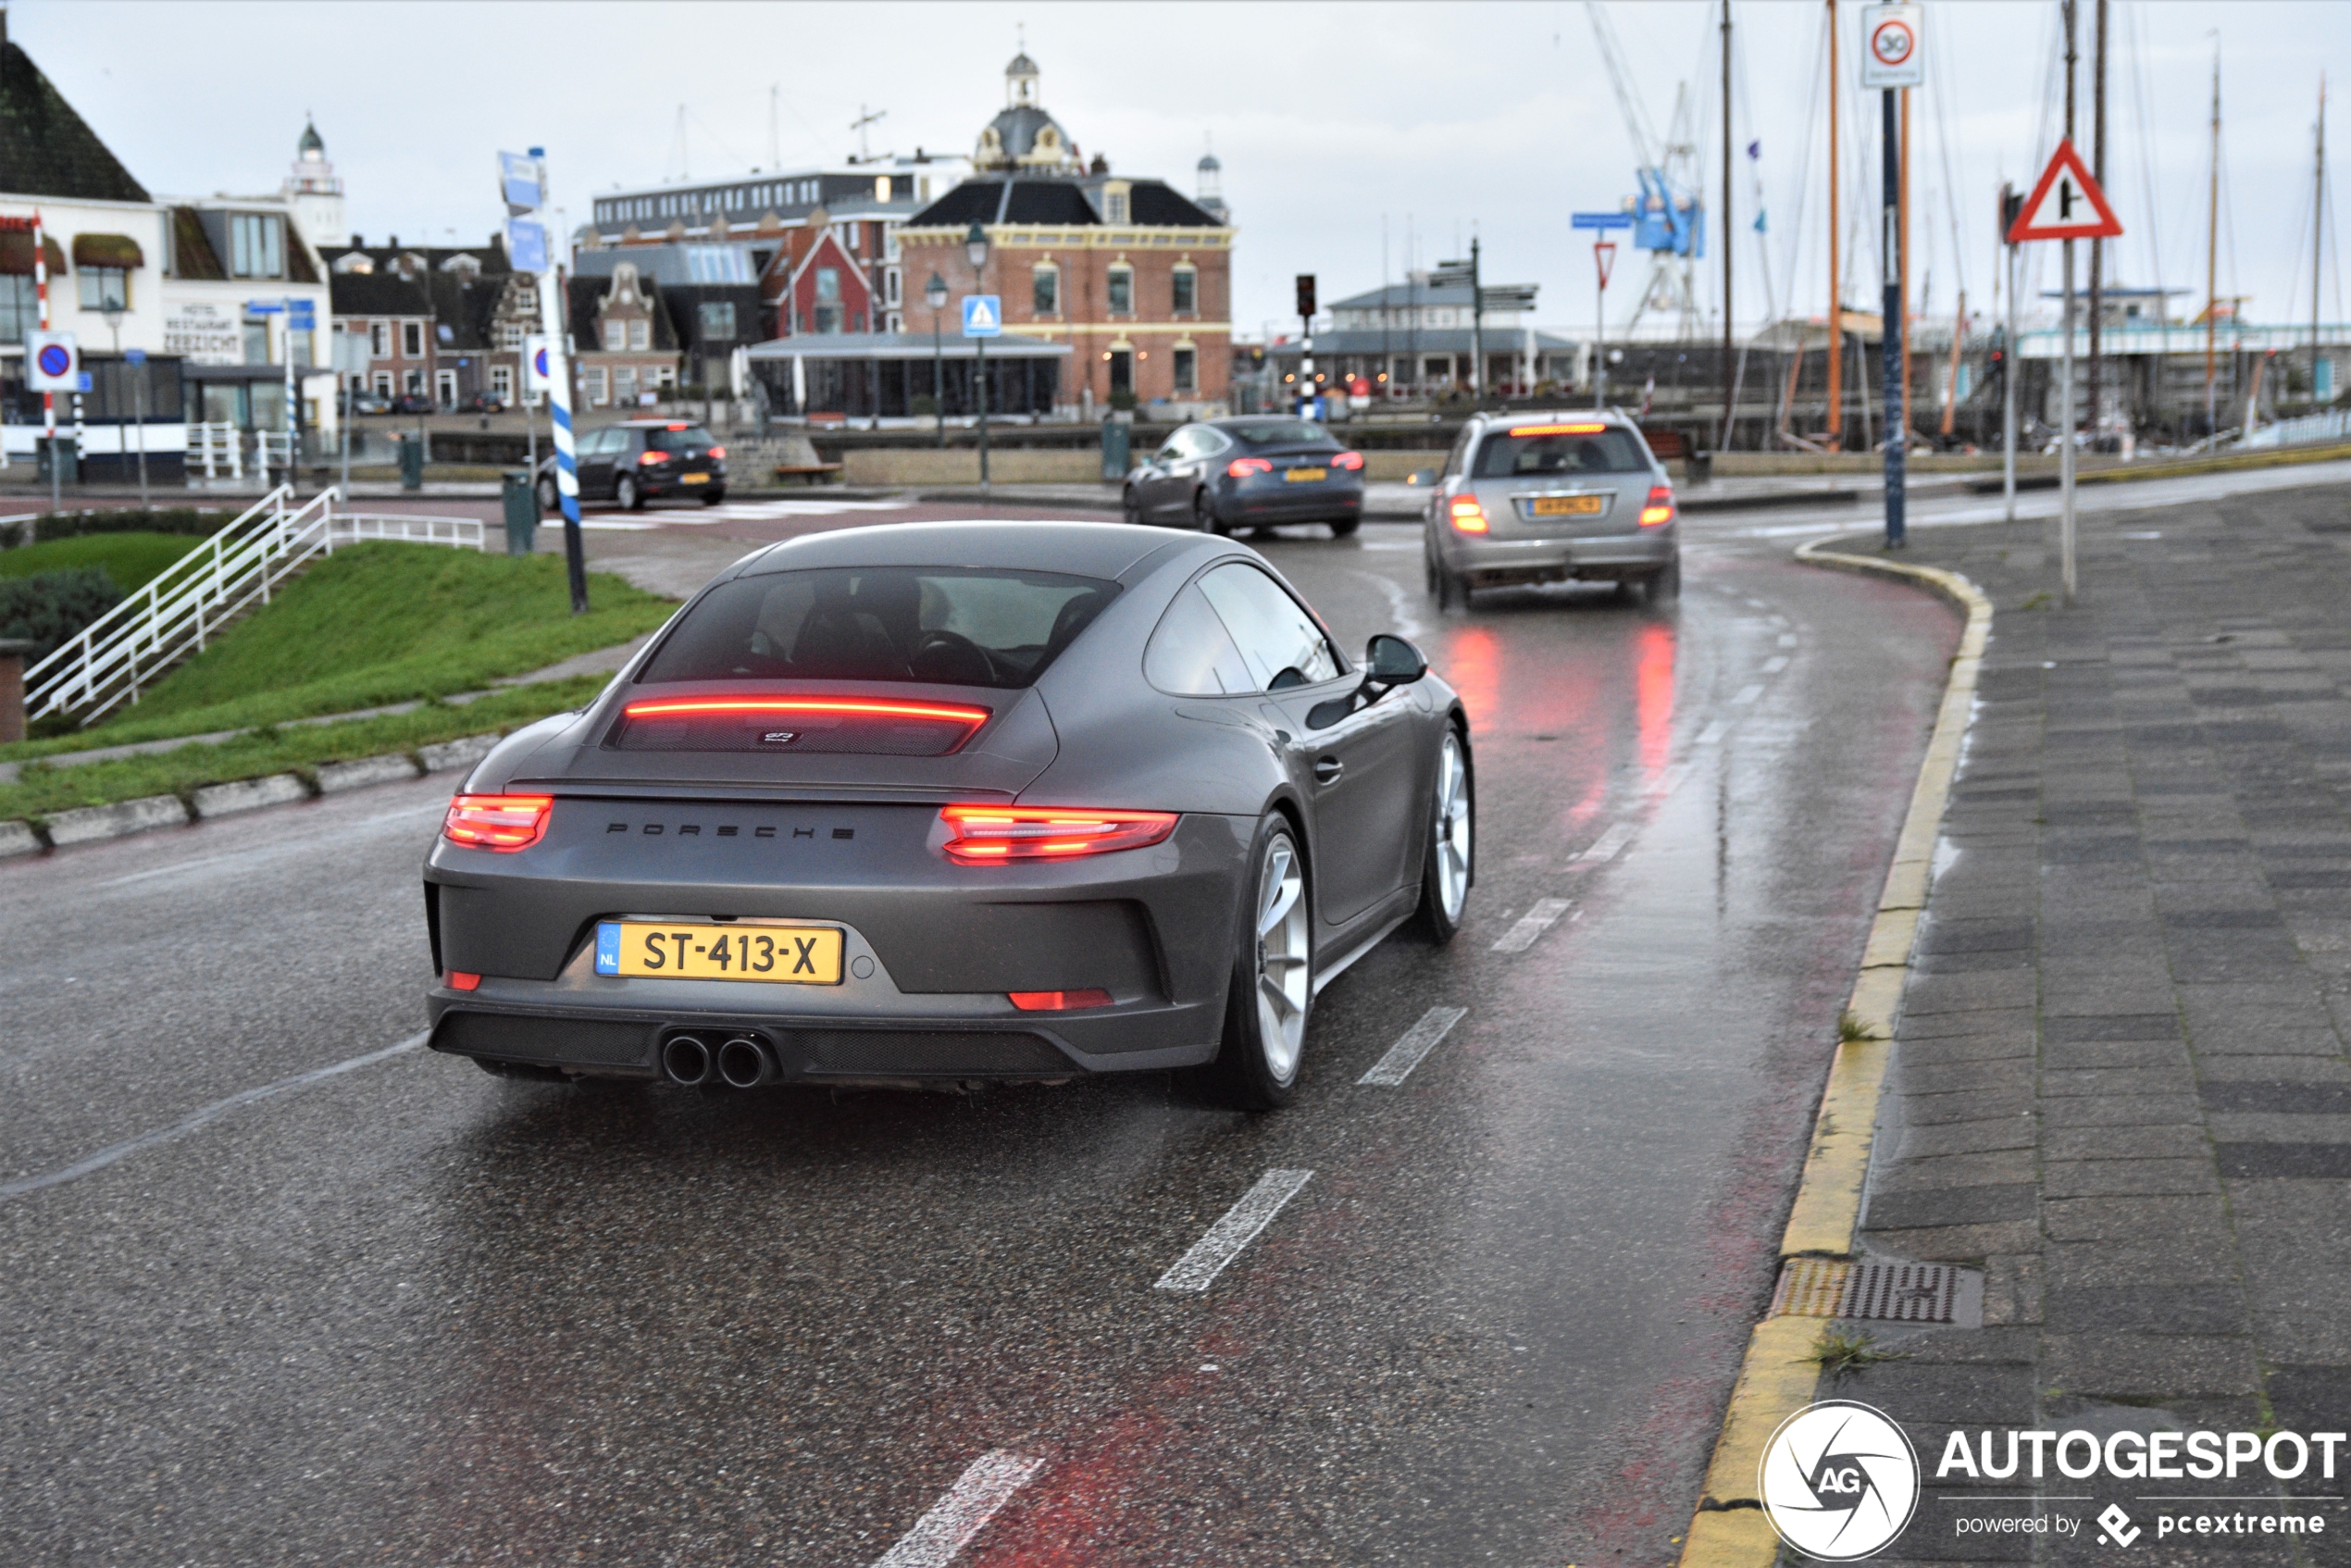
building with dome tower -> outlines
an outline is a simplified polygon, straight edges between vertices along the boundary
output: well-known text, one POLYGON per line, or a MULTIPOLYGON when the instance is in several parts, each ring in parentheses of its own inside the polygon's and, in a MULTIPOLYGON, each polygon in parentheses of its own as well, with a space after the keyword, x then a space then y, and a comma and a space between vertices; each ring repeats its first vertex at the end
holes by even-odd
MULTIPOLYGON (((989 292, 1001 297, 1006 336, 1069 347, 1055 405, 1090 417, 1114 407, 1145 406, 1158 417, 1195 417, 1225 404, 1230 367, 1230 252, 1236 230, 1220 195, 1221 167, 1211 155, 1196 168, 1201 200, 1186 196, 1163 180, 1116 173, 1101 149, 1088 151, 1043 106, 1038 64, 1022 49, 1005 68, 1005 106, 978 131, 969 177, 907 219, 898 236, 907 296, 917 301, 935 272, 953 296, 989 292), (976 224, 989 242, 987 261, 976 272, 966 256, 966 239, 976 224)), ((960 307, 950 304, 950 331, 960 307)))
POLYGON ((314 249, 352 243, 345 213, 343 186, 327 157, 323 140, 312 120, 306 117, 305 128, 297 143, 297 156, 281 192, 297 228, 314 249))

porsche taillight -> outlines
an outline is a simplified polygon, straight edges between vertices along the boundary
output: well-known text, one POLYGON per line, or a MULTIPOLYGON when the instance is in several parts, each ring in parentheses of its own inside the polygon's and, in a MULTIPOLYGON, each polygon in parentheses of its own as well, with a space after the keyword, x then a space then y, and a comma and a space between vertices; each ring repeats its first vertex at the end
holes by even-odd
POLYGON ((505 852, 517 852, 538 843, 544 835, 553 812, 551 796, 498 794, 458 794, 453 799, 444 819, 443 836, 457 844, 505 852))
POLYGON ((1179 815, 1163 812, 951 804, 939 813, 949 835, 943 848, 950 857, 964 864, 985 864, 1014 860, 1064 859, 1144 847, 1164 840, 1175 829, 1179 815))

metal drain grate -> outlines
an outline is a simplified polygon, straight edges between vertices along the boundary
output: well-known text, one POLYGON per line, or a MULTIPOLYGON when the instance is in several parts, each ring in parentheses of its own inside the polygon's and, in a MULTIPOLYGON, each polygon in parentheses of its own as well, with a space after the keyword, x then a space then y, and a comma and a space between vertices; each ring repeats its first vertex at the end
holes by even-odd
POLYGON ((1970 1273, 1949 1265, 1898 1263, 1848 1263, 1802 1257, 1787 1262, 1772 1302, 1772 1314, 1922 1324, 1951 1324, 1957 1321, 1960 1297, 1970 1273))

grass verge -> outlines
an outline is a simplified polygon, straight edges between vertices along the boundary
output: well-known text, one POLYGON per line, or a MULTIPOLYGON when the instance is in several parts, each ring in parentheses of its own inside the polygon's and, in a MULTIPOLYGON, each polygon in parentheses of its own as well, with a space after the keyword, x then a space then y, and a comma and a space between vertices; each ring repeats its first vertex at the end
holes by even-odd
POLYGON ((45 571, 95 566, 104 568, 118 590, 127 595, 140 588, 205 541, 201 537, 149 532, 96 533, 46 541, 25 547, 0 551, 0 578, 23 578, 45 571))
POLYGON ((662 624, 676 605, 606 574, 591 574, 589 614, 571 616, 563 559, 554 555, 512 557, 436 546, 372 541, 340 550, 290 582, 274 599, 143 694, 139 703, 86 730, 0 747, 0 760, 21 760, 101 746, 259 726, 483 689, 498 678, 525 674, 575 655, 623 643, 662 624))
POLYGON ((62 810, 166 794, 184 795, 199 787, 292 772, 307 776, 320 765, 396 753, 470 735, 512 730, 539 718, 583 706, 599 691, 608 677, 588 676, 504 691, 458 707, 435 703, 406 714, 332 724, 263 730, 223 742, 183 746, 165 753, 65 767, 29 765, 15 784, 0 785, 0 820, 43 817, 62 810))

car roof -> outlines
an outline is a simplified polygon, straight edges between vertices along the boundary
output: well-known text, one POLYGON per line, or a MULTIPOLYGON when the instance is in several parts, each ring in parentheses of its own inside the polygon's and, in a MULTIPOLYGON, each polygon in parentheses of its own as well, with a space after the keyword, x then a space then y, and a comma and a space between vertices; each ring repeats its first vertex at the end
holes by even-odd
POLYGON ((686 429, 699 427, 703 422, 695 419, 641 417, 615 422, 614 428, 642 429, 686 429))
POLYGON ((1188 543, 1202 546, 1201 536, 1118 523, 1051 520, 989 521, 889 524, 825 531, 781 542, 745 559, 735 575, 752 575, 799 569, 890 566, 988 567, 1059 572, 1102 579, 1122 579, 1151 555, 1188 543))

